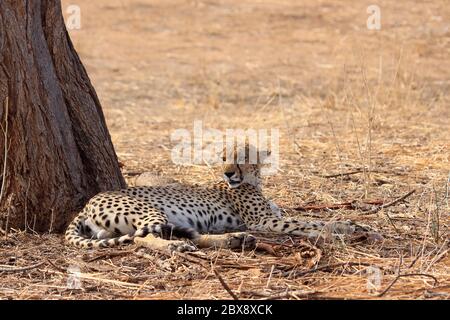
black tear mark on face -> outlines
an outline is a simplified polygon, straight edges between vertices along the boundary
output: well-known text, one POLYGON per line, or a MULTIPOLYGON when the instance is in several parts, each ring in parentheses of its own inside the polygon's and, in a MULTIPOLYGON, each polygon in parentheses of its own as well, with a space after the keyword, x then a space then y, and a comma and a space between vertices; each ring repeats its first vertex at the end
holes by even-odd
POLYGON ((237 164, 237 167, 239 171, 239 179, 243 180, 242 179, 242 175, 243 177, 242 172, 242 171, 239 164, 237 164))

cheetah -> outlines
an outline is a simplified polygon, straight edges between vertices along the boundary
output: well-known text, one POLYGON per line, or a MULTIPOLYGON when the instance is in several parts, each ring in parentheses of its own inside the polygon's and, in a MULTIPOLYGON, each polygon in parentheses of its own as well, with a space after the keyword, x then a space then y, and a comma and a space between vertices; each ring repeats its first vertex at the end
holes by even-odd
POLYGON ((133 242, 156 249, 165 249, 179 251, 191 251, 201 247, 254 248, 257 239, 246 231, 263 231, 302 236, 316 239, 326 234, 350 234, 356 232, 370 232, 368 228, 356 224, 350 221, 337 221, 329 224, 319 221, 303 221, 283 218, 278 212, 278 208, 263 195, 261 185, 261 169, 263 165, 262 156, 258 156, 256 164, 250 162, 248 157, 251 146, 246 144, 243 151, 235 149, 232 155, 232 160, 223 164, 223 181, 208 186, 177 184, 132 187, 118 191, 103 192, 93 197, 67 228, 65 238, 69 244, 82 248, 102 248, 116 246, 133 242))

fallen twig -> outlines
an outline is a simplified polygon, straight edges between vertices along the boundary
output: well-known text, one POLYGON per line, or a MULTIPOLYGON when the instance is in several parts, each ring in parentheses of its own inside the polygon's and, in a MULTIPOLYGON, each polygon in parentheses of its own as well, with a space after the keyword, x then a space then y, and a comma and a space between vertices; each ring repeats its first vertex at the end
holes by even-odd
POLYGON ((216 276, 223 287, 234 300, 239 300, 239 299, 236 295, 230 288, 226 283, 224 280, 215 268, 213 268, 213 271, 216 276))
POLYGON ((256 246, 256 250, 264 251, 274 256, 279 257, 281 256, 281 254, 276 252, 274 248, 271 244, 263 242, 258 242, 256 246))
MULTIPOLYGON (((346 202, 334 204, 330 204, 314 205, 301 206, 294 208, 294 210, 301 211, 318 211, 327 210, 348 209, 357 209, 361 208, 357 201, 353 201, 349 202, 346 202)), ((360 203, 367 205, 382 205, 384 201, 380 200, 366 200, 368 201, 363 201, 360 203)))
POLYGON ((326 175, 321 175, 321 177, 326 178, 332 178, 346 176, 352 175, 360 173, 363 173, 364 171, 363 169, 359 169, 354 171, 343 173, 334 174, 326 175))
POLYGON ((373 264, 360 262, 344 262, 346 263, 341 263, 325 265, 317 268, 305 271, 292 273, 290 272, 286 272, 287 275, 296 276, 302 276, 313 273, 321 271, 324 271, 328 269, 334 269, 339 267, 360 266, 364 266, 368 267, 373 266, 373 264))
MULTIPOLYGON (((181 257, 190 262, 195 263, 203 267, 204 268, 209 270, 209 265, 202 260, 196 257, 191 256, 180 252, 174 252, 175 255, 181 257)), ((210 260, 209 262, 211 262, 210 260)))
MULTIPOLYGON (((231 297, 235 300, 239 300, 235 293, 231 290, 217 270, 213 266, 212 270, 215 275, 216 276, 223 287, 231 297)), ((208 265, 207 265, 202 261, 197 258, 195 258, 186 254, 178 252, 175 252, 175 256, 176 255, 185 259, 189 261, 197 264, 209 271, 210 269, 208 265)))
POLYGON ((294 298, 309 298, 314 295, 320 294, 322 292, 314 291, 292 290, 294 291, 289 291, 273 294, 264 293, 260 292, 252 291, 245 291, 241 292, 242 295, 254 297, 259 297, 263 299, 264 300, 269 300, 284 299, 293 297, 294 298))
POLYGON ((19 272, 31 270, 39 267, 43 265, 46 262, 40 262, 40 263, 30 266, 23 267, 19 267, 7 266, 4 265, 0 266, 0 272, 19 272))
MULTIPOLYGON (((173 254, 186 260, 192 263, 198 264, 199 265, 208 271, 210 270, 210 267, 203 261, 199 259, 180 252, 173 252, 173 254)), ((239 299, 226 283, 219 273, 215 268, 212 268, 213 272, 223 287, 231 297, 235 300, 239 300, 239 299)), ((169 256, 171 255, 165 252, 161 252, 169 256)), ((141 254, 141 256, 146 256, 141 254)))
POLYGON ((405 277, 420 276, 432 278, 434 281, 434 285, 432 286, 436 286, 439 283, 436 277, 432 275, 428 274, 420 273, 411 273, 407 274, 401 274, 397 275, 395 279, 390 283, 384 291, 379 294, 378 293, 378 297, 381 297, 385 295, 400 278, 405 277))
POLYGON ((366 212, 363 212, 363 214, 371 214, 376 213, 381 210, 394 205, 401 201, 405 200, 406 198, 415 193, 416 190, 414 189, 404 195, 388 203, 382 205, 366 212))
POLYGON ((98 260, 104 259, 108 259, 113 257, 120 256, 135 252, 137 250, 135 249, 131 250, 123 251, 117 251, 104 253, 93 257, 85 260, 86 259, 82 259, 86 262, 92 262, 98 260))
POLYGON ((54 263, 48 258, 46 258, 47 263, 54 267, 56 269, 62 272, 67 272, 67 270, 63 268, 58 266, 54 263))
POLYGON ((364 215, 365 214, 372 214, 377 212, 383 209, 394 205, 401 201, 405 200, 408 197, 417 191, 414 189, 406 194, 390 202, 385 203, 381 200, 368 200, 358 203, 358 201, 353 201, 334 204, 311 205, 295 207, 294 210, 301 211, 317 211, 328 210, 347 209, 351 209, 356 210, 361 209, 361 204, 368 205, 380 205, 370 210, 362 211, 364 215))

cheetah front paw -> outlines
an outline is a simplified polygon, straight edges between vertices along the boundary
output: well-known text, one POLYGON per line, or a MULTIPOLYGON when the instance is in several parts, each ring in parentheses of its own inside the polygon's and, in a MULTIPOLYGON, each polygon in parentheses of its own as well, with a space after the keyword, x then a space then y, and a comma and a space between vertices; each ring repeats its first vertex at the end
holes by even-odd
POLYGON ((369 227, 357 224, 349 220, 345 221, 337 221, 326 224, 322 236, 326 239, 331 239, 337 236, 342 235, 355 237, 354 236, 365 238, 369 243, 373 243, 378 242, 384 240, 382 235, 374 231, 369 227))

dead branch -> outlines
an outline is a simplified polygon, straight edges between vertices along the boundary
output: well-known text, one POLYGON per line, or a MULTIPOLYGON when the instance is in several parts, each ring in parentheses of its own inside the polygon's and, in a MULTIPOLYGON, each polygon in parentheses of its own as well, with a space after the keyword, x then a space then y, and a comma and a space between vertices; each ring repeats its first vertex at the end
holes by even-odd
POLYGON ((417 191, 414 189, 404 195, 388 203, 382 205, 378 207, 363 213, 364 215, 376 213, 381 210, 392 206, 404 200, 408 197, 415 193, 417 191))
POLYGON ((54 267, 57 270, 61 272, 67 272, 67 270, 65 270, 65 269, 58 266, 53 262, 50 259, 46 258, 47 263, 54 267))
MULTIPOLYGON (((301 211, 317 211, 328 210, 347 209, 351 209, 355 210, 360 208, 357 201, 349 201, 351 202, 346 202, 334 204, 330 204, 314 205, 301 206, 294 208, 294 210, 301 211)), ((361 203, 368 205, 382 205, 384 201, 376 199, 378 200, 370 200, 362 201, 361 203)))
POLYGON ((235 300, 239 300, 239 299, 236 295, 230 288, 226 283, 219 273, 214 267, 213 269, 212 269, 214 273, 223 287, 231 297, 235 300))
POLYGON ((246 296, 263 298, 261 299, 265 300, 274 300, 278 299, 295 298, 304 298, 306 299, 312 297, 310 296, 315 296, 321 292, 315 291, 294 290, 292 291, 287 291, 279 293, 273 294, 264 293, 260 292, 252 291, 243 291, 241 294, 246 296))
POLYGON ((385 290, 378 295, 378 297, 381 297, 385 295, 393 286, 400 278, 407 277, 419 276, 432 278, 434 281, 433 287, 434 286, 435 286, 439 283, 436 277, 432 275, 428 274, 420 273, 411 273, 407 274, 401 274, 397 275, 395 279, 389 284, 385 290))
POLYGON ((0 272, 19 272, 31 270, 39 267, 43 265, 46 262, 41 262, 34 265, 24 267, 20 267, 6 266, 4 265, 0 266, 0 272))
POLYGON ((291 275, 296 277, 305 275, 321 271, 326 271, 330 269, 334 269, 340 267, 360 266, 364 266, 368 267, 373 266, 373 264, 360 262, 344 262, 346 263, 341 263, 325 265, 317 268, 305 271, 292 273, 287 271, 287 275, 291 275))
MULTIPOLYGON (((311 205, 303 206, 299 206, 292 209, 299 211, 314 211, 331 210, 346 209, 357 210, 361 208, 357 201, 348 201, 350 202, 345 202, 334 204, 311 205)), ((363 211, 362 210, 363 214, 372 214, 377 212, 383 209, 394 205, 404 200, 408 197, 412 195, 416 190, 414 189, 406 194, 390 202, 386 203, 379 199, 362 201, 361 203, 367 205, 380 205, 372 210, 363 211)))
POLYGON ((82 259, 86 262, 91 262, 104 259, 109 259, 113 257, 122 256, 127 254, 132 253, 136 251, 136 249, 132 249, 134 250, 119 251, 109 252, 98 255, 88 259, 82 259))
POLYGON ((362 173, 365 171, 363 169, 359 169, 354 171, 344 173, 340 173, 327 175, 321 175, 322 178, 332 178, 346 176, 362 173))
POLYGON ((263 242, 258 242, 256 246, 256 250, 264 251, 276 257, 280 257, 281 255, 275 251, 274 247, 271 244, 263 242))

